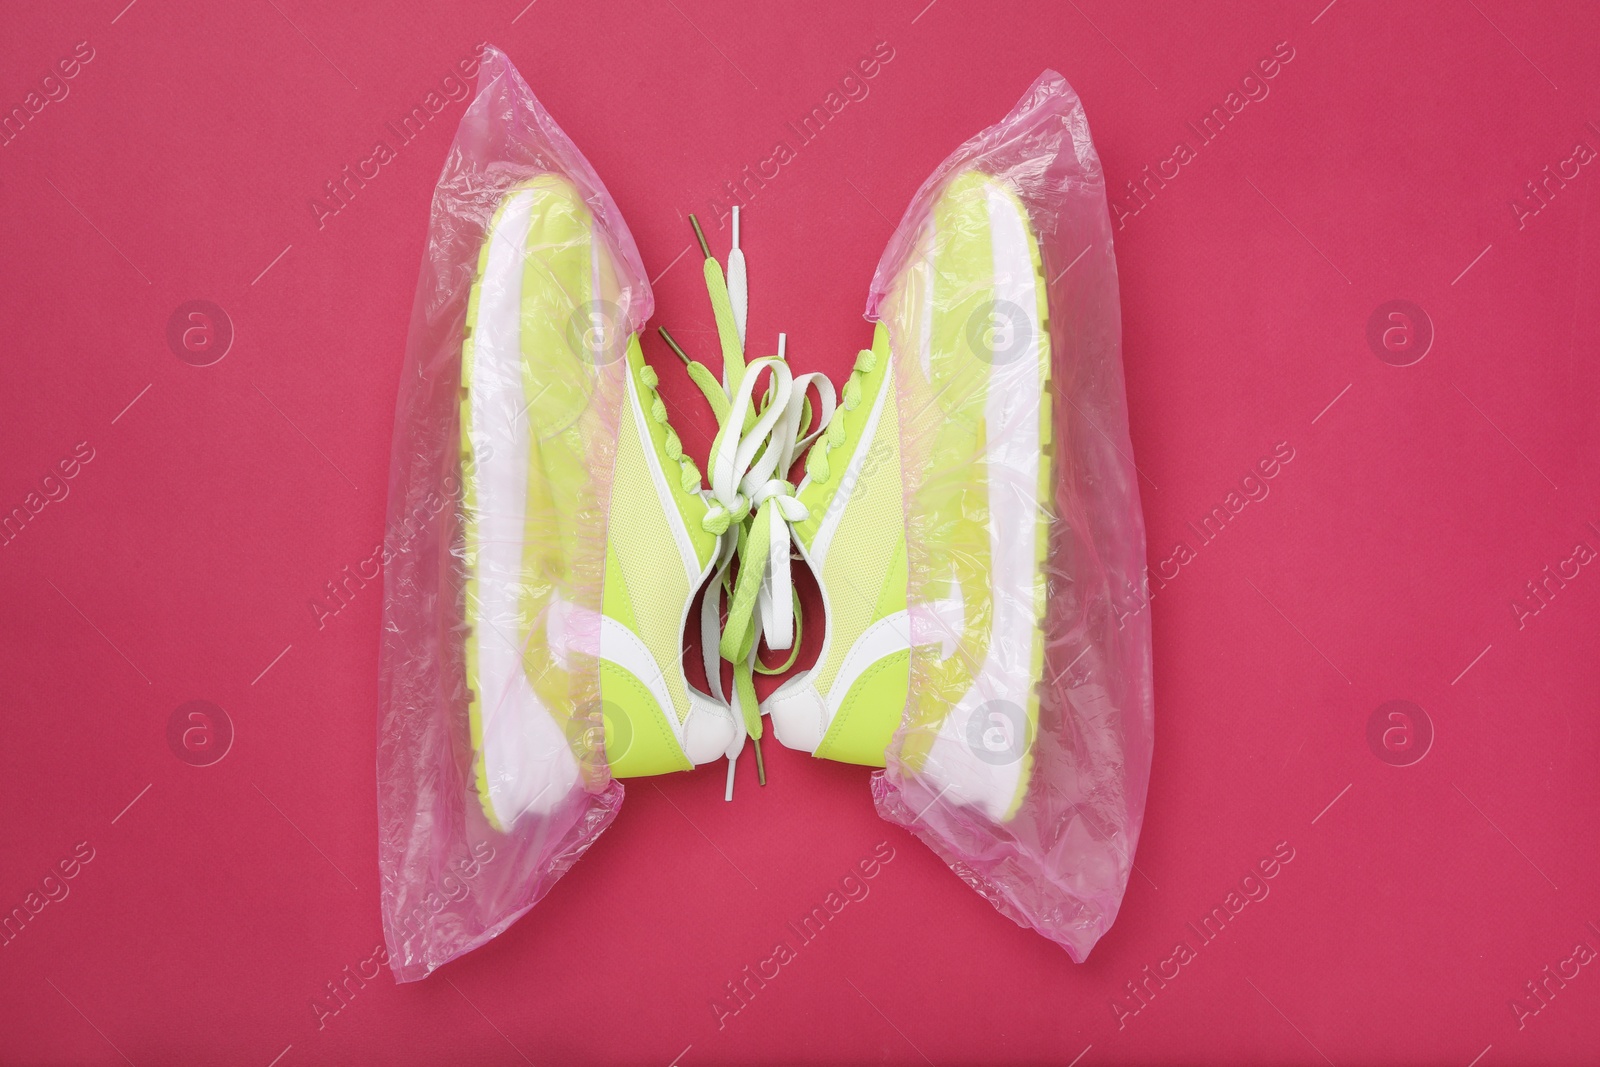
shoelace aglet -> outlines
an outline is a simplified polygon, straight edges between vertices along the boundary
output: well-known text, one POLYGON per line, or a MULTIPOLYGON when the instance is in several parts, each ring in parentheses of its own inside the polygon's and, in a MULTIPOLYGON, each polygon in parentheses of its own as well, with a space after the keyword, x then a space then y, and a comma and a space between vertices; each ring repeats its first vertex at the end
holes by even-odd
POLYGON ((732 238, 731 245, 732 249, 740 249, 740 206, 734 205, 732 208, 732 238))
POLYGON ((725 790, 725 802, 731 802, 733 798, 733 794, 735 774, 737 764, 736 757, 728 757, 728 767, 725 790))
POLYGON ((692 361, 664 327, 658 327, 658 332, 665 342, 687 367, 692 361))
POLYGON ((754 748, 759 785, 764 787, 766 783, 764 764, 761 747, 760 739, 752 737, 751 740, 754 748))
POLYGON ((711 259, 712 255, 701 227, 695 215, 691 213, 688 217, 694 230, 696 237, 705 259, 711 259))

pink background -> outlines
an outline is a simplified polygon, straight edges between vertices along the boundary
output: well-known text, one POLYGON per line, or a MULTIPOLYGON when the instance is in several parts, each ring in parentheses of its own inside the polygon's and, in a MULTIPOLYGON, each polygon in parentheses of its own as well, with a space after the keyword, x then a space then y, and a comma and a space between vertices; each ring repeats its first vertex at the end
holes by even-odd
MULTIPOLYGON (((0 760, 0 911, 31 914, 0 946, 0 1063, 68 1063, 888 1063, 1593 1063, 1600 1054, 1600 776, 1596 776, 1600 527, 1595 152, 1600 149, 1600 13, 1580 2, 1032 3, 1001 12, 971 0, 752 5, 670 0, 611 8, 565 0, 374 4, 98 0, 11 9, 0 54, 0 107, 21 106, 81 40, 91 54, 1 149, 0 510, 39 508, 0 539, 0 670, 6 709, 0 760), (634 784, 615 824, 537 909, 489 946, 416 985, 350 979, 337 1014, 313 1005, 379 946, 374 773, 379 582, 320 622, 311 602, 381 540, 394 395, 432 188, 463 105, 453 99, 406 145, 388 130, 484 39, 503 47, 609 186, 656 281, 658 319, 709 358, 715 336, 684 221, 788 139, 797 156, 748 200, 753 338, 789 331, 791 362, 839 376, 869 335, 860 315, 872 269, 911 193, 952 147, 1004 114, 1043 67, 1059 69, 1083 97, 1112 189, 1129 211, 1117 233, 1129 401, 1156 591, 1157 745, 1144 835, 1119 921, 1084 965, 998 915, 920 844, 875 817, 864 771, 767 747, 770 785, 721 802, 721 768, 634 784), (196 298, 219 305, 236 335, 221 361, 193 367, 167 341, 174 309, 196 298), (174 709, 198 699, 220 706, 235 735, 222 761, 194 767, 167 740, 174 709), (816 940, 802 946, 788 929, 877 848, 893 857, 816 940), (881 41, 893 56, 810 143, 789 129, 881 41), (1276 448, 1293 456, 1209 543, 1190 529, 1276 448), (321 225, 309 202, 382 138, 397 155, 321 225), (1275 849, 1291 856, 1210 942, 1191 929, 1275 849), (713 1003, 782 939, 796 958, 720 1021, 713 1003), (1194 157, 1134 201, 1125 188, 1182 140, 1194 157), (1237 113, 1205 144, 1191 127, 1238 88, 1237 113), (1394 299, 1411 310, 1371 345, 1368 320, 1394 299), (1271 79, 1240 84, 1276 48, 1287 55, 1271 79), (1392 699, 1420 709, 1368 729, 1392 699)), ((709 419, 681 375, 663 373, 672 416, 702 458, 709 419)))

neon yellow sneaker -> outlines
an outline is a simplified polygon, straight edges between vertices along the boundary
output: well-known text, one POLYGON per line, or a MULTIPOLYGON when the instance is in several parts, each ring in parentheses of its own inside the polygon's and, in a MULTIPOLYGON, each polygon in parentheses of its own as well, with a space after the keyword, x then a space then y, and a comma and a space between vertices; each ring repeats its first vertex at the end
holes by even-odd
MULTIPOLYGON (((701 617, 709 695, 691 686, 683 667, 684 632, 694 596, 714 573, 718 588, 726 582, 753 507, 748 482, 759 476, 762 455, 776 417, 756 410, 752 387, 769 360, 744 364, 743 323, 746 303, 741 252, 736 312, 723 286, 718 312, 725 352, 721 385, 702 364, 690 359, 663 328, 660 332, 710 404, 720 429, 711 448, 709 485, 683 449, 656 391, 657 375, 644 362, 636 341, 629 347, 627 389, 616 459, 606 571, 601 674, 606 753, 614 776, 630 777, 690 769, 724 756, 729 760, 727 795, 731 799, 734 766, 748 735, 756 738, 759 767, 760 720, 725 696, 716 656, 721 637, 716 628, 719 595, 707 595, 701 617)), ((707 256, 706 276, 722 276, 696 224, 694 229, 707 256)))
POLYGON ((903 379, 905 440, 923 443, 907 465, 920 473, 910 488, 908 534, 917 571, 910 586, 942 597, 944 610, 913 609, 913 631, 939 639, 942 652, 915 655, 900 760, 956 802, 978 807, 997 822, 1016 814, 1031 776, 1043 664, 1049 530, 1054 518, 1048 301, 1039 243, 1027 210, 1007 184, 970 168, 949 179, 904 271, 889 291, 883 312, 896 339, 895 364, 903 379))
POLYGON ((465 666, 477 792, 489 822, 503 830, 524 813, 553 811, 585 777, 596 774, 598 761, 568 740, 583 725, 573 709, 592 707, 599 698, 594 639, 584 640, 582 620, 599 606, 599 556, 584 544, 604 491, 588 474, 587 457, 605 448, 605 363, 583 318, 619 294, 614 258, 577 190, 562 177, 544 175, 511 188, 498 204, 480 252, 463 347, 460 417, 462 458, 465 666))
POLYGON ((722 757, 737 731, 727 704, 690 685, 683 667, 683 637, 692 600, 716 564, 721 538, 707 522, 709 511, 698 468, 685 453, 656 391, 657 374, 645 364, 636 338, 629 344, 626 386, 612 486, 601 641, 601 686, 606 756, 614 777, 636 777, 689 769, 722 757))
POLYGON ((742 732, 727 704, 692 688, 682 669, 681 643, 690 602, 717 560, 729 518, 718 519, 656 393, 657 374, 645 364, 638 340, 617 324, 618 256, 573 185, 547 174, 511 189, 497 207, 479 257, 463 349, 461 424, 463 458, 466 667, 477 789, 488 821, 503 830, 525 812, 551 812, 577 787, 601 788, 606 780, 691 768, 724 755, 742 732))
POLYGON ((906 595, 907 571, 897 402, 888 331, 879 323, 872 348, 861 352, 819 439, 811 445, 796 496, 807 516, 791 526, 795 546, 816 577, 824 605, 824 637, 815 665, 787 680, 762 703, 780 742, 787 747, 846 762, 883 766, 885 748, 900 722, 907 695, 910 640, 906 595))
POLYGON ((1051 474, 1047 300, 1037 239, 1024 206, 1004 184, 972 169, 948 179, 902 273, 889 287, 872 349, 860 355, 833 423, 811 454, 798 496, 815 518, 794 527, 796 542, 817 573, 829 619, 817 666, 784 684, 766 703, 781 742, 824 757, 878 766, 905 713, 900 761, 925 776, 954 802, 975 806, 999 822, 1014 816, 1030 779, 1042 664, 1051 474), (917 454, 901 455, 901 442, 916 442, 917 454), (916 573, 907 577, 908 534, 916 573), (907 607, 908 586, 920 599, 907 607))

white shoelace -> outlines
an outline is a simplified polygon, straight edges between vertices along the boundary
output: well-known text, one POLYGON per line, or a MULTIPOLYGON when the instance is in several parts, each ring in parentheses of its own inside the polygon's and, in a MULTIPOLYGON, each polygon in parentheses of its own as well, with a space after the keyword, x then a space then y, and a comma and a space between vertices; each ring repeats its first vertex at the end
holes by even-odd
POLYGON ((810 517, 787 477, 795 462, 827 426, 837 402, 832 384, 819 372, 794 377, 785 360, 785 336, 779 335, 778 354, 744 363, 749 279, 744 254, 740 246, 740 210, 733 208, 733 234, 726 275, 718 268, 692 215, 691 220, 706 257, 705 278, 717 318, 724 359, 722 384, 728 405, 710 455, 705 528, 719 536, 713 576, 701 609, 702 656, 711 695, 731 707, 736 733, 726 752, 729 762, 725 798, 731 800, 736 762, 748 738, 755 740, 758 774, 765 783, 760 747, 761 715, 752 684, 760 643, 777 652, 793 648, 797 642, 796 603, 790 563, 791 526, 810 517), (734 664, 734 691, 726 694, 720 670, 723 658, 734 664), (812 413, 807 394, 817 394, 818 430, 808 431, 812 413), (722 617, 723 590, 731 590, 726 623, 722 617), (764 377, 768 385, 758 400, 756 389, 764 377))
MULTIPOLYGON (((741 348, 746 344, 746 326, 748 307, 748 286, 746 261, 740 244, 741 226, 741 208, 735 205, 732 209, 732 226, 731 247, 728 257, 726 277, 731 308, 741 348)), ((783 355, 783 338, 780 334, 779 356, 783 355)))

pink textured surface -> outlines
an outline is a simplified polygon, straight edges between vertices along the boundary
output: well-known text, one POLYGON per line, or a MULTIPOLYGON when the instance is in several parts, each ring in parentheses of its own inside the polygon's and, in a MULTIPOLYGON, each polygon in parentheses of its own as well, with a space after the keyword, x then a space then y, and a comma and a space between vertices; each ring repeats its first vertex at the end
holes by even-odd
MULTIPOLYGON (((1600 15, 1584 4, 1434 3, 1026 4, 1001 13, 965 0, 730 7, 689 0, 606 8, 567 2, 209 5, 118 1, 21 7, 7 15, 0 106, 28 113, 2 139, 0 510, 25 509, 0 548, 7 742, 0 757, 0 910, 24 909, 0 948, 0 1063, 824 1062, 1536 1063, 1593 1061, 1600 1052, 1600 872, 1596 637, 1600 519, 1594 165, 1600 145, 1600 15), (895 222, 923 178, 962 140, 1000 118, 1043 68, 1059 69, 1082 97, 1119 211, 1114 222, 1131 426, 1149 537, 1157 726, 1146 822, 1121 916, 1084 965, 1005 919, 873 808, 865 772, 768 747, 770 785, 723 805, 719 768, 636 785, 616 822, 534 911, 491 944, 416 985, 359 979, 379 942, 374 789, 379 583, 362 579, 382 535, 396 387, 432 191, 461 110, 444 79, 484 39, 502 46, 605 182, 637 239, 662 323, 709 355, 714 337, 683 214, 715 218, 727 183, 745 184, 754 337, 789 331, 793 364, 840 377, 868 335, 860 300, 895 222), (220 361, 170 342, 169 319, 192 299, 220 307, 233 335, 220 361), (181 736, 197 699, 221 708, 232 728, 226 757, 201 767, 181 736), (789 927, 864 866, 875 872, 812 941, 789 927), (1271 876, 1209 940, 1201 921, 1263 863, 1271 876), (323 184, 366 164, 381 139, 394 155, 338 205, 323 184), (840 79, 881 41, 892 57, 847 98, 840 79), (735 1002, 725 986, 765 966, 783 940, 787 960, 735 1002), (1240 482, 1274 455, 1279 471, 1249 500, 1240 482), (838 109, 814 137, 789 125, 830 102, 838 109), (1219 535, 1195 529, 1238 490, 1219 535), (439 114, 393 132, 435 90, 439 114), (86 40, 72 77, 40 84, 86 40), (1278 49, 1276 75, 1242 85, 1278 49)), ((692 451, 709 425, 689 383, 663 372, 668 404, 692 451)))

